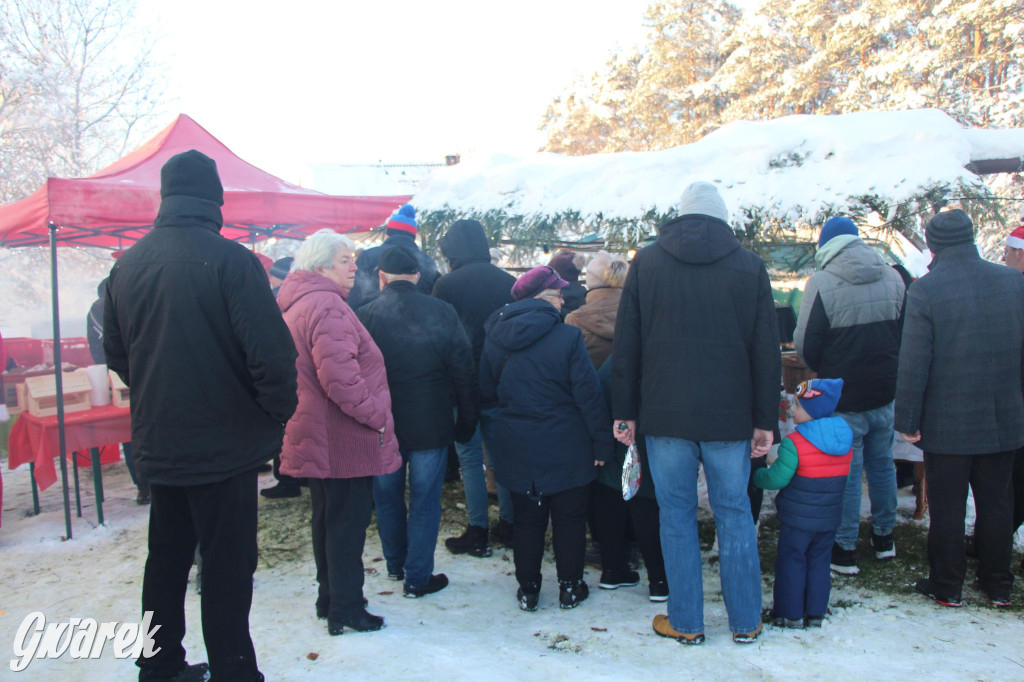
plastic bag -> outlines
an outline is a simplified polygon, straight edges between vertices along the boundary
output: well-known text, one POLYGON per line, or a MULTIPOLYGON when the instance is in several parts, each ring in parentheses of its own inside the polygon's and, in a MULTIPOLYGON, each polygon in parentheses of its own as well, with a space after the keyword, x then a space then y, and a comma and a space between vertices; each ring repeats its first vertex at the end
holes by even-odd
POLYGON ((622 470, 621 484, 623 499, 628 500, 632 499, 636 494, 639 489, 641 482, 641 468, 640 461, 636 445, 634 444, 628 447, 622 470))

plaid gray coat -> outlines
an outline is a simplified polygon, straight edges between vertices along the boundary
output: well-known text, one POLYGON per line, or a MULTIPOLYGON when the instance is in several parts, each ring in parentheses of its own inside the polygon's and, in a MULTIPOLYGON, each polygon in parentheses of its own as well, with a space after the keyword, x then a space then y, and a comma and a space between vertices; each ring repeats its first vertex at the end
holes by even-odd
POLYGON ((1024 279, 1018 271, 982 260, 973 243, 946 248, 935 257, 929 272, 908 289, 895 401, 895 430, 904 433, 922 432, 918 446, 930 453, 974 455, 1010 451, 1024 445, 1024 399, 1022 385, 1024 345, 1024 279))

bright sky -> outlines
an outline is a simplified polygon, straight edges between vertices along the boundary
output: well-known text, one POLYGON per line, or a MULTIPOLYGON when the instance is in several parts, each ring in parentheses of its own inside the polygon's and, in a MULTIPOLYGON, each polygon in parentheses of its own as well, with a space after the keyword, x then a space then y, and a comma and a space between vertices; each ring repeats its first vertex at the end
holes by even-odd
POLYGON ((520 154, 536 151, 543 140, 537 130, 546 107, 577 74, 598 71, 617 44, 626 47, 642 42, 644 12, 650 0, 619 0, 597 4, 590 0, 520 0, 502 5, 474 0, 327 2, 315 0, 176 0, 172 2, 140 1, 139 18, 163 34, 158 55, 168 66, 167 97, 175 99, 166 118, 186 112, 246 160, 289 181, 309 181, 309 163, 443 162, 445 154, 502 151, 520 154))

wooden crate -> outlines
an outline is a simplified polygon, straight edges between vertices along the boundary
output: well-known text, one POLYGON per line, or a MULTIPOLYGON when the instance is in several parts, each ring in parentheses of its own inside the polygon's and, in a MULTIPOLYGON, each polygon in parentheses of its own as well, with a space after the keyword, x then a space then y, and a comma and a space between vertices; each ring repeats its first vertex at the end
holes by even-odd
MULTIPOLYGON (((24 385, 25 404, 27 411, 34 416, 41 417, 57 415, 57 397, 55 376, 51 375, 26 378, 24 385)), ((62 380, 64 411, 69 412, 88 410, 91 406, 90 396, 92 389, 88 376, 84 370, 63 373, 62 380)))
POLYGON ((789 394, 794 394, 798 385, 802 382, 811 379, 816 378, 816 373, 807 368, 795 352, 789 353, 782 353, 782 381, 785 392, 789 394))
POLYGON ((117 407, 125 408, 130 407, 130 388, 126 386, 117 373, 112 370, 108 370, 110 382, 112 399, 112 404, 117 407))

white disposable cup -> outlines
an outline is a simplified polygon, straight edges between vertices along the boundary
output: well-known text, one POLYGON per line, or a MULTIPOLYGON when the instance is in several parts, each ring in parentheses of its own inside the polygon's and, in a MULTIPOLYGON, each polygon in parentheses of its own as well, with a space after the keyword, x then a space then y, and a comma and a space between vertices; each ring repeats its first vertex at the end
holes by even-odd
POLYGON ((109 405, 111 401, 110 386, 108 373, 106 365, 93 365, 86 368, 86 372, 89 378, 92 390, 90 394, 91 400, 91 404, 93 407, 109 405))

